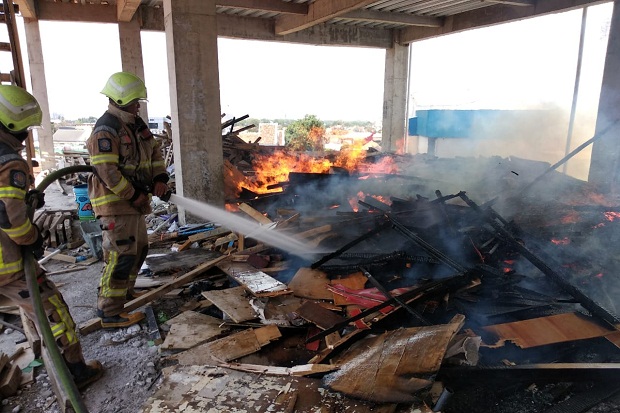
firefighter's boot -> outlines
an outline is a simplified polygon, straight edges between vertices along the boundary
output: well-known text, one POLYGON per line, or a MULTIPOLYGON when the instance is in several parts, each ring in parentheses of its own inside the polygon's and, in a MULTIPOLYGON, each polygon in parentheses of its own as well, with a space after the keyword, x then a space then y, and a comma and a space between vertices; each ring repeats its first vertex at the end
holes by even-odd
POLYGON ((143 312, 129 313, 121 313, 117 315, 106 317, 101 310, 97 310, 97 314, 101 319, 101 324, 102 328, 107 329, 128 327, 139 322, 145 318, 145 314, 143 312))
POLYGON ((104 368, 100 362, 96 360, 88 360, 90 361, 73 363, 66 362, 68 368, 78 389, 82 390, 88 386, 101 378, 104 372, 104 368))

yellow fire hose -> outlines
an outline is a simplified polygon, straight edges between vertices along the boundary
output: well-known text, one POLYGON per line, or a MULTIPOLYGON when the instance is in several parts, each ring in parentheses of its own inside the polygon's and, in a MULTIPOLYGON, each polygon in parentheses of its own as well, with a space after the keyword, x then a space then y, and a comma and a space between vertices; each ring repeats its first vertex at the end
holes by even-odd
MULTIPOLYGON (((48 368, 53 368, 57 373, 60 381, 59 385, 64 389, 76 413, 89 413, 85 405, 69 370, 58 348, 46 316, 37 282, 35 260, 31 246, 23 247, 24 270, 30 295, 32 299, 37 321, 38 329, 43 339, 45 346, 51 358, 52 366, 45 366, 48 368)), ((50 174, 35 188, 42 192, 53 182, 63 176, 80 172, 92 172, 92 167, 85 165, 70 166, 72 167, 63 168, 50 174)), ((36 208, 36 197, 32 197, 34 205, 29 205, 28 213, 31 221, 36 208)))

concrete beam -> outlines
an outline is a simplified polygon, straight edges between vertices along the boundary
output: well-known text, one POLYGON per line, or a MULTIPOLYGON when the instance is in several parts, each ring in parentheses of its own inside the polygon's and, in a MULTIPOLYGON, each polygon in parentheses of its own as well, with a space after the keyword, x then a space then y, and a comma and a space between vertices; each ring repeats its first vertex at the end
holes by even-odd
MULTIPOLYGON (((309 29, 278 37, 275 33, 273 20, 269 19, 242 17, 217 14, 217 28, 218 36, 248 40, 277 41, 291 43, 318 45, 332 45, 356 47, 389 48, 393 43, 393 31, 386 29, 377 29, 355 26, 320 24, 309 29)), ((141 7, 140 11, 143 30, 158 31, 164 31, 163 10, 150 7, 141 7)))
POLYGON ((346 13, 362 8, 377 1, 375 0, 315 0, 309 7, 308 14, 304 16, 281 16, 276 19, 275 33, 278 35, 285 35, 309 28, 315 25, 322 23, 346 13))
POLYGON ((127 22, 131 21, 139 6, 140 6, 141 0, 117 0, 117 18, 119 22, 127 22))
POLYGON ((534 6, 527 6, 519 7, 501 4, 482 8, 446 17, 443 26, 438 28, 420 27, 410 27, 400 30, 400 38, 402 43, 409 43, 439 36, 461 32, 471 29, 491 26, 503 23, 520 20, 555 13, 561 11, 567 11, 605 3, 605 1, 569 0, 552 0, 542 1, 536 2, 534 6))
POLYGON ((441 27, 443 24, 443 19, 434 17, 421 16, 403 13, 392 13, 369 10, 356 10, 339 16, 339 18, 365 21, 369 22, 373 22, 393 24, 401 24, 414 26, 441 27))
MULTIPOLYGON (((140 31, 140 24, 137 14, 133 18, 130 22, 118 22, 120 48, 121 54, 122 70, 132 73, 144 80, 144 69, 142 47, 140 31)), ((147 102, 140 102, 140 115, 148 124, 148 106, 147 102)), ((147 89, 148 92, 148 84, 147 89)))
POLYGON ((595 135, 601 134, 605 130, 609 130, 593 143, 588 180, 601 192, 617 194, 620 190, 620 117, 617 110, 620 105, 620 1, 616 0, 614 4, 611 21, 601 89, 595 131, 595 135))
POLYGON ((409 77, 409 45, 402 45, 395 43, 393 47, 386 49, 384 83, 383 113, 382 130, 382 141, 381 146, 384 151, 395 151, 399 145, 404 145, 407 134, 406 130, 407 114, 408 81, 409 77))
POLYGON ((33 19, 37 19, 37 14, 35 5, 34 0, 14 0, 13 2, 19 6, 19 11, 23 18, 33 19))
MULTIPOLYGON (((220 92, 218 62, 217 37, 217 21, 215 0, 164 0, 164 15, 169 76, 173 140, 177 194, 220 207, 224 207, 224 170, 221 127, 220 92)), ((186 221, 185 211, 180 211, 180 222, 186 221)))
POLYGON ((287 2, 283 2, 280 0, 216 0, 216 4, 219 6, 230 7, 239 9, 258 10, 269 12, 275 12, 289 14, 299 14, 304 15, 308 13, 308 5, 299 3, 287 2))
POLYGON ((115 5, 103 4, 84 4, 58 2, 38 1, 38 20, 44 20, 82 22, 107 23, 117 23, 117 9, 115 5))

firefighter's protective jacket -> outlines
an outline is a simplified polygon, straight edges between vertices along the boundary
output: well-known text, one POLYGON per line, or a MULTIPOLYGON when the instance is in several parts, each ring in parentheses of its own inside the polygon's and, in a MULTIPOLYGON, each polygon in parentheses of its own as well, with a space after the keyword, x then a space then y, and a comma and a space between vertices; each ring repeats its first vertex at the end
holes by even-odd
POLYGON ((5 285, 22 277, 24 269, 21 246, 34 244, 39 235, 37 228, 32 223, 28 216, 26 203, 24 199, 34 180, 30 174, 27 162, 20 154, 24 147, 21 141, 7 132, 0 130, 0 263, 0 286, 5 285))
POLYGON ((107 111, 96 123, 93 131, 87 142, 87 147, 94 172, 89 178, 88 184, 91 203, 97 216, 140 214, 146 211, 141 212, 132 206, 132 202, 137 199, 141 192, 148 193, 156 181, 167 183, 168 177, 159 144, 150 132, 143 120, 110 104, 107 111))

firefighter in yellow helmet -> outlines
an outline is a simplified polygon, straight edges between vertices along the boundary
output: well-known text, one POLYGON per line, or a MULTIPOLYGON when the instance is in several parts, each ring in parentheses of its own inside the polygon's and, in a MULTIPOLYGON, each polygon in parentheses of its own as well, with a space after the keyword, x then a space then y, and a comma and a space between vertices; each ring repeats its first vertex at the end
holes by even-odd
MULTIPOLYGON (((41 257, 43 240, 37 227, 31 223, 27 210, 27 202, 33 201, 32 197, 36 197, 38 207, 42 207, 44 203, 44 194, 30 189, 35 181, 29 172, 29 168, 21 153, 24 148, 23 142, 28 136, 28 128, 41 125, 42 114, 39 104, 31 94, 18 86, 0 85, 0 273, 0 296, 6 297, 22 308, 31 319, 35 320, 36 316, 25 278, 22 246, 31 246, 37 258, 41 257)), ((77 386, 81 389, 100 378, 104 372, 100 362, 94 360, 85 362, 74 322, 62 295, 51 280, 47 278, 43 270, 36 263, 37 279, 45 311, 53 334, 77 386)))
POLYGON ((88 184, 91 203, 103 229, 103 248, 105 264, 99 287, 97 310, 103 328, 125 327, 137 323, 145 317, 143 312, 128 313, 124 311, 124 304, 136 296, 133 290, 138 272, 148 253, 148 242, 145 219, 145 215, 151 212, 150 194, 161 197, 167 193, 169 176, 166 171, 159 144, 154 138, 147 125, 139 115, 140 101, 147 98, 146 86, 140 78, 128 72, 119 72, 111 75, 101 93, 109 98, 108 109, 98 120, 87 142, 87 146, 94 171, 89 178, 88 184))

